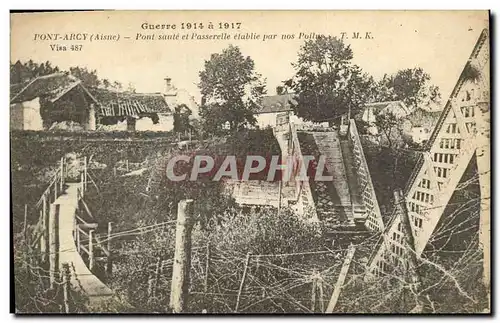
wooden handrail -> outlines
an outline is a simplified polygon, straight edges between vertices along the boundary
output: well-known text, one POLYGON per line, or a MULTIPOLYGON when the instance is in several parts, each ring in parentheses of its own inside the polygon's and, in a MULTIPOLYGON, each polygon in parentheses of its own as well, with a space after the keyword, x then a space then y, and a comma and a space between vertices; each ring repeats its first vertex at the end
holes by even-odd
POLYGON ((85 209, 85 210, 90 217, 93 218, 94 218, 91 212, 83 198, 80 199, 80 200, 82 203, 85 209))
POLYGON ((86 252, 87 255, 89 255, 89 251, 84 245, 80 245, 80 249, 86 252))
POLYGON ((80 216, 76 215, 75 214, 76 219, 84 224, 89 224, 89 223, 82 219, 80 216))
POLYGON ((104 246, 100 239, 96 236, 95 239, 97 243, 101 249, 105 254, 105 255, 109 257, 110 256, 109 249, 108 251, 106 247, 104 247, 104 246))
POLYGON ((57 183, 58 179, 61 175, 61 169, 59 168, 57 168, 56 172, 51 179, 49 183, 47 188, 45 189, 41 195, 42 195, 35 205, 35 208, 38 208, 42 202, 43 198, 44 195, 48 195, 50 192, 51 187, 56 183, 57 183))
POLYGON ((77 230, 87 237, 89 237, 89 234, 82 229, 78 226, 77 225, 77 230))

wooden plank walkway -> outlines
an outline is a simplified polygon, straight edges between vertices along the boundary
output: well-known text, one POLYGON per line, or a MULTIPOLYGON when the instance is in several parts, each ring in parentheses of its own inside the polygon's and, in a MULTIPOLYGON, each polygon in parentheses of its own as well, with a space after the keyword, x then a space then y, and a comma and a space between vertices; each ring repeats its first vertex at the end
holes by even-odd
POLYGON ((90 303, 94 304, 109 298, 113 295, 113 291, 102 282, 89 270, 84 261, 78 252, 73 236, 74 223, 78 202, 77 190, 80 184, 76 183, 67 183, 68 188, 54 203, 60 205, 59 214, 59 240, 60 244, 59 259, 59 268, 62 268, 62 264, 68 263, 72 272, 71 283, 73 287, 84 292, 89 298, 90 303))

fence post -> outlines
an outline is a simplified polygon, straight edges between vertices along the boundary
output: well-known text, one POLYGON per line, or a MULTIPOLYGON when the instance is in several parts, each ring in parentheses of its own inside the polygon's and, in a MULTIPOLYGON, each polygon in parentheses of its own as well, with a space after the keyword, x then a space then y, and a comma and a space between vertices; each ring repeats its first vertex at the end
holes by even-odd
POLYGON ((345 259, 340 272, 330 300, 325 313, 332 313, 335 307, 337 302, 346 277, 353 257, 356 249, 352 243, 348 248, 347 255, 345 259))
POLYGON ((325 310, 324 305, 324 297, 323 284, 323 280, 320 278, 318 281, 319 295, 320 309, 321 313, 324 313, 325 310))
POLYGON ((49 268, 50 286, 52 288, 56 287, 55 286, 58 269, 59 261, 59 214, 60 204, 50 204, 50 230, 49 234, 50 246, 49 268))
POLYGON ((204 289, 205 294, 208 290, 209 271, 210 261, 210 243, 208 242, 206 246, 206 259, 205 270, 204 289))
POLYGON ((249 253, 247 253, 244 269, 242 279, 240 283, 239 289, 238 291, 236 303, 234 311, 236 313, 238 312, 241 294, 244 287, 245 282, 247 274, 248 268, 250 261, 251 254, 249 253))
POLYGON ((85 191, 87 188, 87 156, 85 156, 84 159, 84 176, 83 181, 84 179, 83 187, 85 191))
POLYGON ((153 296, 154 296, 153 293, 155 287, 154 286, 154 279, 152 275, 153 274, 149 274, 148 279, 148 300, 150 301, 153 296))
POLYGON ((25 242, 26 243, 28 243, 27 239, 28 235, 27 230, 27 216, 28 218, 27 204, 25 204, 24 207, 24 217, 23 230, 23 234, 25 242))
POLYGON ((63 297, 64 301, 65 313, 70 313, 69 299, 70 283, 70 271, 68 263, 64 263, 63 265, 62 263, 62 272, 63 292, 63 297))
POLYGON ((42 213, 43 221, 42 219, 43 225, 43 237, 44 235, 43 247, 44 251, 42 256, 44 263, 48 260, 50 252, 50 244, 49 239, 50 233, 49 235, 50 227, 50 216, 49 218, 50 213, 48 212, 47 211, 47 198, 45 194, 42 197, 42 213))
POLYGON ((189 283, 189 274, 191 259, 191 232, 192 226, 193 200, 181 200, 178 205, 176 232, 176 238, 171 287, 170 302, 170 307, 174 313, 180 313, 183 311, 188 299, 189 283))
POLYGON ((63 164, 64 157, 61 157, 60 164, 60 192, 64 191, 63 190, 64 180, 64 162, 63 164))
POLYGON ((91 270, 92 271, 94 267, 94 252, 93 247, 94 229, 91 229, 89 232, 89 242, 88 246, 89 256, 89 270, 91 270))
POLYGON ((56 179, 53 185, 54 189, 54 203, 57 200, 58 196, 58 186, 57 179, 56 179))
POLYGON ((77 250, 79 254, 81 250, 80 233, 79 224, 77 222, 76 227, 76 238, 77 250))
POLYGON ((160 275, 161 270, 163 261, 164 260, 160 257, 158 257, 155 269, 155 274, 152 285, 152 297, 154 297, 156 296, 156 292, 158 288, 160 275))
POLYGON ((317 277, 315 277, 312 279, 311 290, 311 310, 313 313, 315 312, 316 298, 317 280, 317 277))
POLYGON ((106 273, 108 277, 110 277, 112 273, 112 245, 111 241, 112 227, 113 222, 108 222, 107 240, 107 244, 108 254, 106 266, 106 273))

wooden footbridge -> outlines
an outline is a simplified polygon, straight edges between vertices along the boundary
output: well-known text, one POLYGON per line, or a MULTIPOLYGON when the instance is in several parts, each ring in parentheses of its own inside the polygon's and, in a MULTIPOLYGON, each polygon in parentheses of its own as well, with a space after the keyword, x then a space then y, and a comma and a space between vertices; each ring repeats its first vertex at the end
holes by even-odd
POLYGON ((88 218, 92 218, 91 212, 83 199, 89 183, 96 187, 87 170, 87 158, 83 157, 76 160, 70 161, 65 158, 61 158, 60 165, 47 188, 32 211, 39 213, 39 219, 32 232, 33 239, 29 242, 35 254, 40 256, 40 262, 49 272, 50 287, 54 288, 59 279, 62 267, 68 265, 71 275, 70 282, 72 288, 85 294, 92 306, 112 297, 113 293, 93 272, 96 263, 98 251, 103 254, 106 261, 106 272, 110 275, 112 267, 110 254, 111 234, 111 225, 108 223, 106 245, 100 244, 101 240, 96 233, 97 223, 90 223, 84 220, 79 214, 83 213, 88 218))

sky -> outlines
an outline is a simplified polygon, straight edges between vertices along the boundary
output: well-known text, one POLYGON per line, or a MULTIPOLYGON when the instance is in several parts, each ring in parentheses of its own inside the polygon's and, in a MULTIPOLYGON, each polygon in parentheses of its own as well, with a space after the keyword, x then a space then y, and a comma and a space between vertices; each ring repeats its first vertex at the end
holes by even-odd
POLYGON ((188 90, 198 101, 200 97, 196 84, 199 80, 199 72, 212 53, 220 52, 230 44, 239 46, 243 54, 255 60, 255 70, 266 78, 268 94, 274 94, 276 86, 295 74, 291 63, 296 61, 299 48, 304 42, 304 35, 324 34, 340 37, 344 32, 347 37, 346 43, 350 44, 354 54, 353 62, 377 79, 404 68, 421 67, 430 74, 432 83, 440 87, 443 99, 447 98, 455 84, 483 28, 488 28, 488 11, 267 11, 214 11, 210 12, 190 11, 173 12, 157 11, 109 11, 97 12, 11 14, 11 62, 33 60, 37 62, 49 61, 63 69, 67 69, 71 66, 79 66, 97 70, 99 77, 118 81, 125 85, 130 83, 140 92, 161 92, 165 85, 164 78, 169 76, 176 87, 188 90), (102 34, 120 36, 119 41, 90 41, 40 40, 42 34, 59 33, 60 37, 72 33, 102 34), (260 35, 260 39, 240 40, 158 40, 159 35, 181 36, 185 34, 191 38, 193 33, 201 35, 220 34, 225 32, 232 38, 237 34, 260 35), (82 45, 81 51, 53 51, 50 45, 82 45), (240 24, 240 30, 218 29, 219 22, 240 24), (181 23, 203 24, 204 29, 181 30, 181 23), (148 25, 164 25, 164 29, 151 30, 141 28, 144 23, 148 25), (155 35, 155 40, 135 40, 138 35, 155 35), (294 35, 294 39, 282 39, 283 34, 294 35), (351 39, 354 32, 359 32, 360 39, 351 39), (211 21, 216 29, 206 29, 211 21), (166 29, 168 25, 175 25, 177 29, 166 29), (365 39, 366 32, 370 32, 371 39, 365 39))

